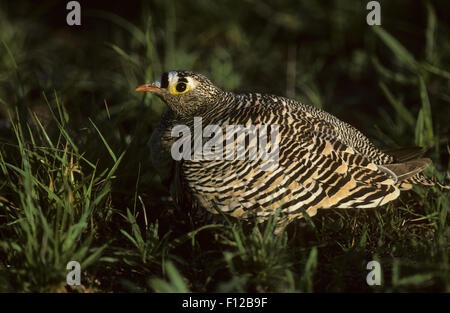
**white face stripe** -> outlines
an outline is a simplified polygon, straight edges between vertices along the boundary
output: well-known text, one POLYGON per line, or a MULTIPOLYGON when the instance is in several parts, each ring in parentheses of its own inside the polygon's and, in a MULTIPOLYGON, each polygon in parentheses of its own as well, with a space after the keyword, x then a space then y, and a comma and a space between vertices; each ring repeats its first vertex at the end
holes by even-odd
POLYGON ((178 75, 176 71, 170 71, 168 74, 168 78, 169 86, 175 85, 178 80, 178 75))
POLYGON ((190 87, 190 90, 192 90, 196 88, 199 84, 199 82, 190 77, 185 78, 187 79, 189 87, 190 87))

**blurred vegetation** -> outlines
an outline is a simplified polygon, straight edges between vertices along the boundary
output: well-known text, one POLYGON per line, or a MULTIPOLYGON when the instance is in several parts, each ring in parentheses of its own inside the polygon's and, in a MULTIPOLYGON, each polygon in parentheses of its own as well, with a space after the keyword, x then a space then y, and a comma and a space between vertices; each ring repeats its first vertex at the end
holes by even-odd
POLYGON ((279 237, 272 236, 273 220, 263 225, 226 220, 221 224, 200 225, 188 218, 180 218, 149 161, 147 142, 165 107, 161 100, 134 92, 137 85, 154 80, 165 70, 188 69, 206 74, 220 87, 238 92, 255 91, 287 96, 324 109, 361 130, 382 148, 419 145, 429 148, 427 154, 435 163, 426 172, 442 181, 449 178, 450 92, 450 3, 446 1, 381 1, 383 27, 371 27, 366 24, 366 1, 283 1, 276 4, 253 0, 237 1, 146 1, 130 3, 82 1, 82 26, 65 25, 65 1, 0 1, 0 291, 20 291, 211 292, 344 292, 450 291, 449 239, 450 233, 449 194, 435 188, 416 188, 385 207, 374 210, 323 211, 311 220, 295 222, 279 237), (65 287, 66 265, 69 260, 78 260, 82 267, 82 287, 65 287), (366 263, 378 259, 383 269, 382 286, 366 285, 366 263))

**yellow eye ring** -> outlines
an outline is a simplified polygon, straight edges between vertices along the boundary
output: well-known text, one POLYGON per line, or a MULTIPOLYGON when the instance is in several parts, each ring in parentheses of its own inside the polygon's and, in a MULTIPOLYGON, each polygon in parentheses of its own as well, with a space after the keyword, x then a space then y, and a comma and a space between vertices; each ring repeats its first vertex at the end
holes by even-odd
POLYGON ((190 87, 188 83, 184 82, 178 82, 175 84, 170 86, 169 88, 169 92, 174 95, 178 95, 186 93, 189 91, 190 91, 190 87))

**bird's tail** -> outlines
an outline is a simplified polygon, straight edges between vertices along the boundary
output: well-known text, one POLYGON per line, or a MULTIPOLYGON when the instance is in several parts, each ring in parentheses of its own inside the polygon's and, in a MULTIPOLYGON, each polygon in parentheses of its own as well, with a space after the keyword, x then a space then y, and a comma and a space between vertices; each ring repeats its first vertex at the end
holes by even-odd
MULTIPOLYGON (((399 148, 383 151, 386 153, 394 157, 395 163, 393 171, 398 177, 396 186, 401 190, 409 190, 415 185, 432 186, 436 186, 442 189, 450 189, 450 186, 442 185, 435 179, 426 178, 421 172, 431 163, 431 160, 426 158, 421 158, 422 156, 427 150, 426 148, 418 147, 407 147, 405 148, 399 148), (407 175, 401 175, 407 173, 407 175)), ((389 169, 392 165, 384 165, 389 169)))
POLYGON ((426 158, 419 158, 399 163, 380 165, 378 165, 378 168, 384 171, 392 176, 396 179, 396 186, 401 190, 407 190, 411 189, 414 185, 433 186, 437 186, 442 189, 450 189, 450 187, 441 184, 435 179, 426 178, 421 172, 426 168, 432 163, 430 159, 426 158))

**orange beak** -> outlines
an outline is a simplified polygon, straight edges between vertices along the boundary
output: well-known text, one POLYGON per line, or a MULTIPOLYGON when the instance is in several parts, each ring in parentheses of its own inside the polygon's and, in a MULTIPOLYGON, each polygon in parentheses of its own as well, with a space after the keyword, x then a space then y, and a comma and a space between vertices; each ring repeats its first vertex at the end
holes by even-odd
POLYGON ((136 91, 148 92, 156 94, 161 94, 161 89, 158 87, 152 84, 145 84, 136 88, 136 91))

